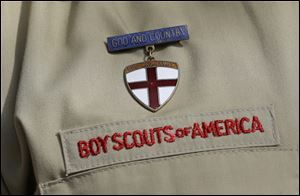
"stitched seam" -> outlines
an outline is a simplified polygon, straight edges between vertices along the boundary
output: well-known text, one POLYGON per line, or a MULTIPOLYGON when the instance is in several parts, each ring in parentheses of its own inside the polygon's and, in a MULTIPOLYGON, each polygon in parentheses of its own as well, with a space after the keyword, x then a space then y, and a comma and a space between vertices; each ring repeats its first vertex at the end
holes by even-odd
POLYGON ((69 172, 66 172, 70 170, 70 166, 73 164, 70 162, 69 151, 67 150, 66 143, 66 138, 62 135, 60 135, 63 141, 62 148, 63 146, 63 152, 65 155, 65 161, 66 173, 67 173, 69 172))
POLYGON ((148 160, 144 160, 127 163, 119 164, 117 165, 107 166, 104 168, 100 168, 73 176, 68 177, 64 178, 59 178, 54 180, 39 184, 39 188, 41 189, 41 193, 45 193, 46 190, 49 189, 54 186, 62 183, 66 183, 77 179, 84 178, 101 173, 101 172, 112 171, 112 170, 124 167, 128 167, 138 165, 147 165, 147 164, 159 162, 166 161, 174 159, 181 159, 190 158, 207 155, 214 155, 218 154, 222 155, 227 154, 246 153, 261 152, 272 152, 270 151, 276 152, 295 151, 299 151, 299 149, 295 148, 287 148, 289 149, 281 148, 258 148, 254 149, 243 149, 219 150, 207 152, 195 153, 180 155, 169 157, 164 157, 148 160))
POLYGON ((271 125, 272 123, 272 134, 274 142, 280 143, 280 140, 279 135, 280 134, 276 135, 276 131, 277 129, 275 123, 275 119, 273 115, 275 115, 271 112, 274 110, 273 106, 270 108, 268 108, 268 112, 270 113, 271 123, 272 121, 271 125))
MULTIPOLYGON (((124 162, 129 161, 133 161, 134 159, 149 158, 149 157, 154 158, 162 155, 166 156, 166 154, 175 153, 187 153, 182 151, 191 151, 200 150, 203 148, 205 148, 203 150, 209 150, 213 148, 226 147, 243 147, 251 145, 275 145, 274 142, 277 144, 274 134, 274 126, 273 128, 273 137, 274 141, 272 141, 273 143, 264 142, 254 143, 249 142, 247 143, 231 144, 215 145, 211 145, 209 148, 201 147, 203 146, 199 147, 192 148, 186 149, 188 148, 183 149, 170 151, 166 152, 161 152, 149 154, 146 156, 135 156, 123 161, 124 162)), ((94 167, 97 167, 105 165, 113 164, 117 162, 121 162, 121 160, 119 159, 117 160, 110 160, 106 162, 102 162, 98 160, 95 160, 92 164, 90 163, 85 164, 88 166, 75 167, 72 169, 66 169, 68 174, 69 173, 74 172, 78 170, 90 169, 94 167)), ((69 162, 71 168, 71 166, 75 164, 73 164, 69 162)))
POLYGON ((208 150, 212 150, 217 148, 226 147, 233 148, 238 147, 243 148, 241 147, 261 146, 270 146, 277 145, 277 144, 274 140, 273 143, 263 143, 265 142, 259 143, 250 143, 252 142, 247 143, 233 144, 215 145, 211 145, 208 147, 202 147, 202 146, 194 148, 186 148, 178 150, 174 150, 165 152, 159 152, 147 154, 146 156, 141 155, 137 156, 134 156, 129 159, 123 161, 120 159, 114 160, 110 160, 106 162, 102 162, 98 160, 94 160, 94 162, 92 163, 86 163, 86 166, 76 167, 75 165, 71 170, 67 170, 68 175, 72 172, 75 172, 79 170, 91 169, 92 168, 97 167, 101 167, 107 165, 114 164, 120 162, 127 162, 136 160, 140 159, 153 158, 157 158, 161 156, 170 156, 170 154, 184 154, 192 152, 196 152, 208 150), (188 151, 190 152, 185 152, 188 151))
MULTIPOLYGON (((91 162, 87 163, 83 166, 78 167, 73 164, 70 160, 69 153, 71 152, 64 145, 63 149, 66 155, 66 173, 69 174, 81 170, 90 169, 94 167, 101 167, 107 165, 113 164, 119 162, 123 162, 132 161, 135 159, 154 158, 160 156, 167 156, 175 153, 177 154, 188 153, 184 151, 199 151, 212 150, 213 148, 228 147, 249 147, 249 145, 254 146, 269 145, 267 146, 279 144, 275 135, 275 126, 274 119, 272 115, 272 111, 273 107, 269 106, 262 106, 264 107, 245 109, 238 109, 229 111, 213 112, 209 112, 210 115, 229 114, 239 113, 247 111, 268 110, 266 111, 271 112, 270 116, 271 116, 272 132, 273 141, 266 141, 255 143, 248 142, 248 143, 231 144, 215 145, 210 145, 209 147, 201 146, 197 146, 193 148, 186 148, 178 150, 175 150, 164 152, 149 153, 147 156, 134 156, 126 160, 122 160, 118 159, 112 160, 111 156, 106 162, 99 160, 94 160, 91 164, 91 162)), ((85 129, 74 130, 61 135, 66 135, 88 131, 92 130, 93 131, 97 131, 99 130, 94 128, 99 126, 96 126, 91 128, 85 129)), ((124 121, 121 123, 128 123, 132 122, 136 123, 142 121, 142 122, 154 120, 152 119, 145 119, 147 120, 128 121, 124 121)), ((107 124, 100 125, 99 127, 107 126, 111 126, 116 123, 111 123, 107 124)), ((155 118, 155 121, 160 121, 167 118, 155 118)), ((197 118, 199 115, 186 115, 187 118, 192 116, 197 118)), ((208 113, 203 113, 199 116, 201 116, 208 113)), ((121 124, 120 122, 116 122, 117 125, 121 124)), ((173 117, 166 117, 171 119, 175 117, 173 117)), ((176 116, 176 119, 181 117, 176 116)), ((64 140, 64 144, 65 143, 66 140, 64 140)), ((123 159, 125 158, 127 157, 123 157, 123 159)))

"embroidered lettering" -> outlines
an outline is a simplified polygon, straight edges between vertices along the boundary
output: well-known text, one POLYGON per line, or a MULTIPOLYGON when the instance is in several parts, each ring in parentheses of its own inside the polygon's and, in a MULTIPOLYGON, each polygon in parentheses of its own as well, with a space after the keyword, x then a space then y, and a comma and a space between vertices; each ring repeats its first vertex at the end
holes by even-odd
MULTIPOLYGON (((168 116, 125 121, 97 125, 95 126, 77 129, 67 130, 60 132, 60 136, 66 171, 66 175, 87 170, 116 164, 162 157, 174 156, 212 150, 220 150, 240 148, 276 146, 280 144, 280 139, 278 131, 277 132, 273 106, 261 106, 263 107, 229 110, 225 111, 193 114, 182 116, 168 116)), ((176 35, 176 30, 174 29, 170 36, 176 35)), ((155 62, 148 62, 150 64, 155 62)))
POLYGON ((166 125, 162 127, 158 127, 147 129, 131 131, 126 131, 122 134, 121 132, 112 134, 112 136, 106 135, 103 137, 99 136, 94 138, 92 138, 88 141, 84 141, 82 140, 78 141, 78 147, 79 157, 83 158, 87 158, 91 155, 92 156, 98 156, 102 153, 109 153, 108 145, 111 141, 113 143, 112 150, 117 151, 123 150, 124 148, 128 150, 135 148, 141 148, 145 146, 152 146, 157 143, 157 144, 161 144, 163 142, 172 143, 179 139, 187 137, 191 137, 193 139, 204 139, 210 137, 218 137, 232 135, 238 135, 242 133, 246 134, 253 133, 257 131, 264 132, 263 124, 260 121, 258 116, 253 116, 251 119, 245 116, 240 119, 234 119, 216 120, 208 122, 202 122, 200 127, 200 123, 198 122, 193 123, 193 126, 174 129, 173 125, 166 125))

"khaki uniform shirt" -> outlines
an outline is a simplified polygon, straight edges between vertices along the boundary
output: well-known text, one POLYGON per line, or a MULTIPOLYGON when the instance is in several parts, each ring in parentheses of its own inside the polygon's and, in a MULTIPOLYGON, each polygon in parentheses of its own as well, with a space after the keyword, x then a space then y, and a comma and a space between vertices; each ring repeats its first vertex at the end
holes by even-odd
POLYGON ((15 194, 35 193, 40 194, 299 194, 299 38, 299 2, 63 2, 1 2, 1 7, 1 192, 15 194), (124 85, 123 70, 128 65, 143 61, 144 53, 142 48, 112 54, 107 51, 105 39, 109 36, 173 26, 188 24, 190 39, 181 43, 172 43, 156 48, 155 59, 176 61, 180 68, 180 81, 176 92, 168 104, 158 111, 153 113, 145 109, 132 98, 124 85), (125 131, 170 125, 168 127, 193 126, 194 122, 221 120, 248 116, 252 118, 258 113, 264 130, 255 125, 256 133, 215 137, 210 133, 207 139, 197 140, 179 139, 170 144, 166 142, 141 148, 135 148, 111 152, 110 145, 107 154, 81 159, 77 153, 77 147, 70 144, 82 138, 86 141, 99 135, 125 131))

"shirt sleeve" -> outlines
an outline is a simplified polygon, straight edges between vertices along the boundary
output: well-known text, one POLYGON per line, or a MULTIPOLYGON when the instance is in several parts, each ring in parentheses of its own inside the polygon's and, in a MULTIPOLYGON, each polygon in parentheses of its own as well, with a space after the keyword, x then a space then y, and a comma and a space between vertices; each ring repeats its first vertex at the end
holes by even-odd
POLYGON ((30 4, 29 2, 15 2, 1 1, 1 194, 28 194, 33 193, 35 188, 34 183, 35 181, 33 176, 31 160, 27 142, 22 131, 22 127, 16 120, 14 115, 17 93, 19 77, 22 67, 22 62, 26 39, 26 28, 29 14, 30 4))

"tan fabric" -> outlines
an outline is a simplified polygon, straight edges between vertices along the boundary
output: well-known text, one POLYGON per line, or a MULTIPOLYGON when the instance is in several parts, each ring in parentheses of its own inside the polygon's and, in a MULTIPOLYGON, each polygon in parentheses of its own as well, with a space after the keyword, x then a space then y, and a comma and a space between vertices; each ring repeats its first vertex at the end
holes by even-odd
POLYGON ((60 137, 65 161, 66 173, 69 174, 109 165, 127 162, 191 153, 203 151, 247 147, 270 146, 276 146, 280 144, 280 139, 275 125, 274 112, 272 106, 265 106, 265 107, 241 109, 215 112, 216 113, 202 113, 195 115, 155 118, 149 118, 137 121, 135 120, 104 124, 72 130, 65 130, 60 132, 60 137), (230 124, 223 122, 229 119, 242 122, 230 129, 225 129, 230 124), (122 135, 116 139, 119 142, 121 138, 122 144, 115 142, 112 136, 118 133, 122 135), (145 140, 150 141, 151 146, 142 141, 145 132, 147 137, 145 140), (124 147, 124 137, 128 145, 124 147), (117 150, 113 150, 114 147, 121 148, 117 150), (247 118, 249 122, 242 120, 247 118), (138 135, 139 131, 143 134, 138 135), (213 133, 209 132, 214 129, 213 133), (151 129, 153 134, 151 135, 151 129), (92 145, 86 144, 91 143, 92 145))
POLYGON ((47 194, 107 194, 178 194, 182 193, 215 194, 299 194, 298 148, 299 144, 299 10, 299 2, 64 2, 59 2, 1 2, 1 166, 2 180, 1 189, 6 187, 10 193, 31 193, 35 191, 47 194), (61 145, 58 136, 59 131, 98 124, 156 117, 164 117, 180 115, 194 115, 199 113, 260 106, 274 104, 275 108, 276 123, 281 139, 281 145, 277 147, 265 147, 210 151, 121 164, 93 170, 66 177, 61 145), (162 47, 157 47, 156 59, 178 62, 181 72, 181 78, 176 94, 166 106, 156 113, 149 112, 139 105, 128 93, 123 80, 123 69, 128 65, 143 61, 144 54, 141 48, 109 55, 104 42, 108 36, 172 26, 187 24, 191 39, 180 44, 172 44, 162 47))

